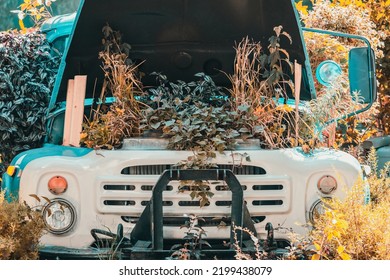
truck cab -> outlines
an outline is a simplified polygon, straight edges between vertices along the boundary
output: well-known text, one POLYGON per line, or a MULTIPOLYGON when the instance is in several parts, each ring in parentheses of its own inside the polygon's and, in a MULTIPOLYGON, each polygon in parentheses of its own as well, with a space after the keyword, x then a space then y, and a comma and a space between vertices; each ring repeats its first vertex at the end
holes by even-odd
MULTIPOLYGON (((247 36, 266 46, 275 26, 282 26, 290 35, 293 43, 286 47, 291 59, 302 66, 300 105, 316 98, 313 76, 302 32, 329 32, 318 30, 303 30, 293 0, 204 0, 196 1, 178 0, 166 1, 156 0, 110 1, 82 0, 77 13, 52 19, 41 27, 56 50, 64 53, 51 98, 47 137, 44 147, 20 153, 11 163, 13 172, 4 173, 2 186, 8 197, 36 206, 37 202, 31 194, 48 199, 42 206, 47 232, 42 238, 41 255, 45 258, 101 258, 111 247, 101 245, 105 237, 123 245, 121 258, 159 258, 170 253, 170 245, 183 239, 185 231, 182 226, 190 215, 196 216, 207 233, 207 239, 211 245, 232 241, 233 224, 249 228, 258 239, 270 241, 273 249, 283 249, 288 244, 291 231, 300 234, 306 234, 306 225, 315 223, 316 215, 322 211, 324 198, 344 197, 346 188, 350 188, 362 176, 361 167, 357 160, 345 152, 322 148, 307 154, 300 147, 269 150, 243 145, 236 150, 218 154, 214 160, 218 167, 214 170, 187 170, 183 172, 171 169, 175 164, 192 155, 191 151, 168 150, 158 140, 142 139, 125 139, 121 148, 110 150, 96 150, 84 147, 65 146, 62 142, 68 81, 78 75, 87 75, 85 106, 90 106, 95 96, 94 89, 100 86, 104 75, 97 55, 101 49, 102 29, 106 23, 123 34, 123 39, 131 44, 129 56, 133 61, 143 62, 139 70, 146 74, 143 83, 148 87, 155 86, 155 80, 146 75, 155 72, 165 73, 172 80, 191 81, 196 73, 202 72, 210 76, 218 86, 229 88, 231 83, 224 73, 232 73, 235 53, 234 44, 247 36), (186 193, 178 192, 180 181, 198 179, 214 181, 209 187, 214 194, 208 205, 202 207, 186 193), (223 228, 215 220, 223 219, 223 228), (233 168, 239 163, 241 168, 233 168)), ((367 109, 375 99, 374 59, 368 42, 367 47, 351 51, 350 87, 361 91, 367 109)), ((244 246, 250 238, 242 234, 239 241, 244 246)), ((288 92, 287 100, 294 101, 294 93, 288 92)), ((347 34, 335 33, 329 35, 352 36, 347 34)), ((221 252, 220 245, 215 245, 216 251, 221 252)), ((225 250, 232 253, 232 247, 225 250)))

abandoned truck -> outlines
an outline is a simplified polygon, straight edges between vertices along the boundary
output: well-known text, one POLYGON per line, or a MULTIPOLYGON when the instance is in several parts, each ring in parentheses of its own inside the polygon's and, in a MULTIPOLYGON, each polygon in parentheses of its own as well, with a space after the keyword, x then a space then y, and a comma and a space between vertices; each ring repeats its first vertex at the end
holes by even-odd
MULTIPOLYGON (((315 223, 316 213, 321 212, 324 197, 343 197, 346 187, 350 187, 363 175, 361 167, 356 159, 344 152, 322 148, 306 154, 299 148, 263 149, 258 146, 241 145, 236 152, 217 153, 213 161, 218 167, 204 170, 174 169, 174 165, 192 155, 192 151, 169 150, 155 140, 125 139, 120 149, 98 150, 63 143, 68 81, 80 76, 88 76, 85 85, 85 111, 91 106, 96 82, 102 80, 103 74, 98 54, 101 49, 102 28, 106 23, 122 33, 125 41, 131 44, 130 58, 144 61, 140 67, 142 73, 162 72, 172 80, 191 81, 196 73, 202 72, 212 77, 218 86, 229 88, 229 82, 225 73, 232 73, 235 54, 234 44, 247 36, 267 45, 274 26, 283 26, 290 35, 293 43, 286 47, 291 59, 301 65, 299 106, 316 98, 314 79, 303 37, 303 32, 314 32, 362 40, 366 47, 352 48, 349 54, 349 81, 351 90, 360 92, 363 106, 358 113, 368 109, 376 97, 374 58, 369 42, 363 37, 328 31, 302 28, 292 0, 200 0, 196 1, 180 0, 163 1, 159 0, 82 0, 77 14, 55 17, 42 26, 42 30, 53 45, 63 49, 63 57, 51 99, 46 143, 40 148, 26 151, 15 157, 3 178, 2 188, 8 196, 35 206, 39 203, 32 195, 45 198, 42 209, 47 231, 41 240, 41 258, 99 258, 115 246, 120 247, 120 258, 161 258, 169 256, 171 245, 182 242, 186 229, 182 227, 189 216, 199 217, 198 224, 207 232, 205 238, 211 246, 206 251, 211 255, 224 254, 234 256, 232 246, 221 246, 230 242, 239 242, 244 250, 251 250, 254 239, 238 232, 236 241, 231 230, 233 225, 247 227, 271 250, 283 249, 289 241, 289 231, 305 234, 305 225, 315 223), (203 208, 185 192, 177 192, 182 180, 201 180, 217 182, 208 186, 214 194, 203 208), (224 226, 215 220, 223 216, 224 226), (239 168, 232 168, 236 161, 240 162, 239 168), (250 161, 242 160, 242 156, 250 157, 250 161)), ((145 79, 144 85, 152 87, 153 83, 145 79)), ((294 95, 289 92, 288 101, 294 100, 294 95)))

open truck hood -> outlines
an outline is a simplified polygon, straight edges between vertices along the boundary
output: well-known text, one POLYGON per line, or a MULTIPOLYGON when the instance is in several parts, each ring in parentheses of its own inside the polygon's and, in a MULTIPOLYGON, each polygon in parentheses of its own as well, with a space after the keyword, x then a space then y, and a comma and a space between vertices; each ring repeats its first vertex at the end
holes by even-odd
POLYGON ((161 72, 173 81, 177 80, 192 81, 195 73, 204 72, 211 76, 217 85, 229 88, 229 81, 225 73, 232 73, 235 54, 234 46, 246 36, 262 42, 264 50, 268 45, 268 38, 274 34, 273 28, 280 25, 291 35, 293 43, 282 40, 282 47, 289 52, 291 61, 297 60, 303 67, 301 99, 306 101, 315 97, 314 89, 310 86, 312 82, 311 72, 296 11, 292 0, 108 0, 81 0, 71 35, 71 42, 65 52, 53 94, 54 102, 65 101, 67 81, 77 75, 88 75, 88 81, 86 97, 98 96, 100 91, 99 86, 103 79, 101 67, 102 62, 98 58, 98 54, 102 47, 102 29, 107 23, 115 30, 120 31, 123 35, 123 42, 129 43, 132 48, 130 56, 133 61, 145 61, 139 69, 146 74, 142 81, 146 85, 153 85, 156 79, 147 75, 153 72, 161 72), (97 80, 98 88, 94 87, 97 80))

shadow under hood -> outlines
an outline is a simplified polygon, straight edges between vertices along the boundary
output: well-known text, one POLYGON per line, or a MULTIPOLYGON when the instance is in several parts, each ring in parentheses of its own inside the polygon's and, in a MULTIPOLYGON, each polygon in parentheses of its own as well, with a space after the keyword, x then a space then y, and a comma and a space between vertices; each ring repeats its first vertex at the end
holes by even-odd
POLYGON ((233 72, 235 53, 234 46, 246 36, 262 43, 264 50, 269 45, 268 39, 274 34, 273 28, 280 25, 292 38, 292 44, 286 39, 282 38, 281 46, 289 52, 291 61, 297 60, 303 67, 301 100, 311 100, 315 94, 310 87, 311 71, 306 68, 308 64, 297 16, 293 6, 293 1, 287 0, 109 0, 82 0, 78 11, 69 46, 62 64, 62 69, 59 74, 60 83, 55 92, 56 102, 66 100, 67 81, 77 75, 88 75, 88 81, 86 97, 98 96, 103 78, 101 67, 102 63, 98 58, 98 54, 102 47, 102 28, 108 23, 112 29, 121 31, 123 42, 131 44, 130 58, 136 62, 144 61, 139 69, 146 75, 142 80, 144 86, 154 86, 155 78, 148 75, 153 72, 161 72, 171 80, 193 81, 196 73, 203 72, 211 76, 216 84, 223 87, 229 87, 230 82, 226 75, 233 72), (98 88, 94 87, 97 80, 98 88))

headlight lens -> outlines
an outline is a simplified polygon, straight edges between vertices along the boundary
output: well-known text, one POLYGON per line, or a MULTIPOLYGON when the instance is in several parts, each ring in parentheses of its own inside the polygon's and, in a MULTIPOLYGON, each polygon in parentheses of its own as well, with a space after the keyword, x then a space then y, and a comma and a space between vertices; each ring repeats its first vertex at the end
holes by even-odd
POLYGON ((331 84, 337 77, 341 75, 342 71, 340 65, 335 62, 331 60, 328 60, 321 62, 318 66, 316 70, 316 76, 318 81, 323 85, 328 87, 332 85, 331 84))
POLYGON ((310 222, 314 225, 316 221, 321 215, 325 213, 325 209, 326 209, 323 201, 322 200, 318 200, 314 202, 310 209, 309 214, 309 218, 310 222))
POLYGON ((62 234, 67 232, 72 229, 75 223, 76 219, 76 213, 75 209, 71 203, 66 200, 62 199, 54 199, 44 207, 43 212, 43 216, 45 224, 49 232, 56 234, 62 234))
POLYGON ((324 175, 326 176, 321 177, 318 182, 317 185, 318 190, 323 194, 328 195, 334 192, 337 188, 337 180, 333 177, 329 175, 324 175))

